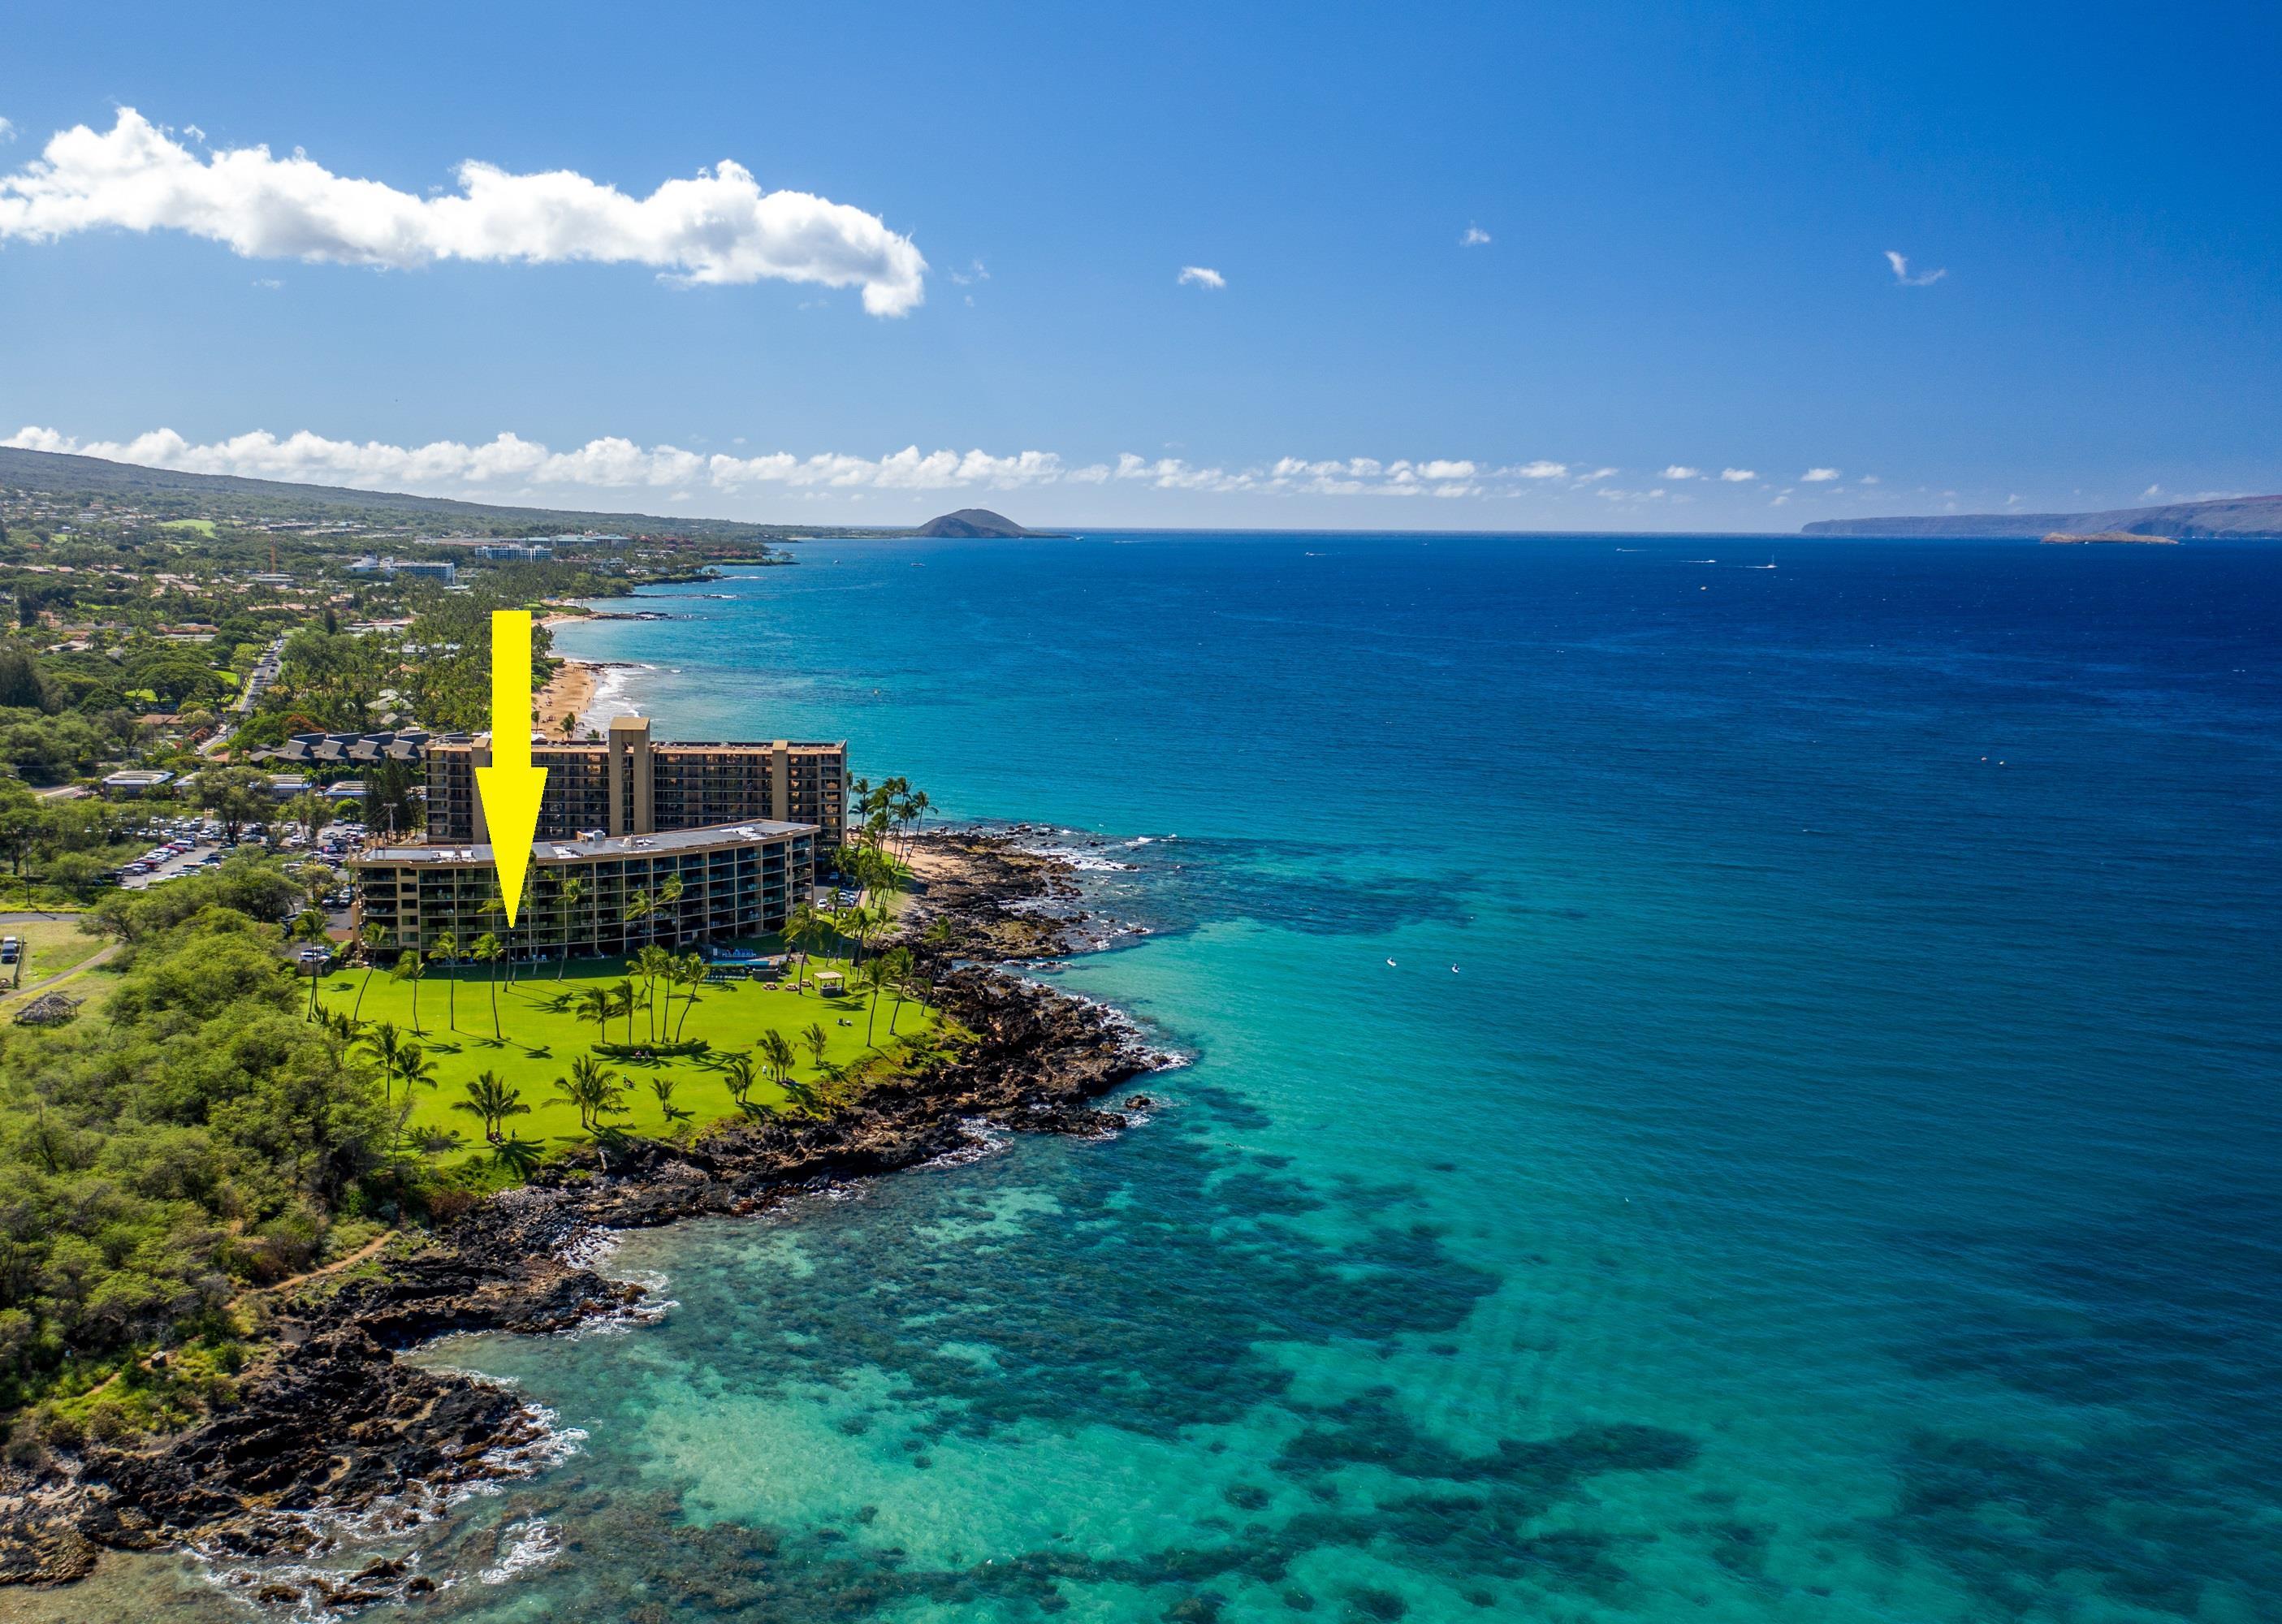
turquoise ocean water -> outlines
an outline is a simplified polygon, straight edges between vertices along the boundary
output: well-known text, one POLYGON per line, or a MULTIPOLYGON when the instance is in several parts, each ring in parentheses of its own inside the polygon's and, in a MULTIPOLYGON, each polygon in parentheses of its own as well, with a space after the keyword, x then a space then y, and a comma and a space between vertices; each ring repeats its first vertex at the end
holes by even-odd
MULTIPOLYGON (((1164 1107, 1116 1142, 1021 1141, 764 1221, 699 1223, 627 1238, 610 1266, 657 1279, 673 1305, 656 1323, 568 1338, 464 1340, 433 1356, 513 1379, 585 1436, 563 1462, 430 1528, 418 1560, 450 1587, 414 1612, 450 1620, 1630 1620, 2241 1621, 2282 1618, 2282 549, 1845 541, 1125 535, 1062 543, 812 543, 798 565, 646 594, 674 619, 573 628, 565 651, 636 664, 615 687, 671 737, 847 736, 859 773, 906 772, 954 817, 1040 820, 1084 833, 1104 905, 1152 932, 1060 969, 1060 984, 1123 1006, 1194 1062, 1156 1081, 1164 1107)), ((53 1606, 204 1619, 231 1609, 185 1565, 139 1563, 53 1606)))

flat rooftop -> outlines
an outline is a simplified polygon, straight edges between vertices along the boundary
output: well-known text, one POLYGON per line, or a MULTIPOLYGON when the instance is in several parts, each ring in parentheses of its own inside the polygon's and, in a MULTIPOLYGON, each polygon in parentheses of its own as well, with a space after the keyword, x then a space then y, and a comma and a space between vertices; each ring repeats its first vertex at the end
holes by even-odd
MULTIPOLYGON (((771 753, 779 747, 780 741, 711 742, 653 738, 648 742, 653 750, 771 753)), ((602 741, 548 739, 534 733, 532 744, 535 752, 602 753, 610 747, 602 741)), ((431 752, 467 750, 489 744, 490 734, 430 739, 425 748, 431 752)), ((845 750, 847 741, 816 741, 782 740, 783 747, 796 750, 845 750)))
MULTIPOLYGON (((532 844, 533 859, 541 864, 645 856, 762 843, 820 832, 819 826, 808 823, 756 820, 737 824, 712 826, 651 834, 566 840, 537 840, 532 844)), ((348 859, 352 866, 488 866, 493 864, 493 845, 439 843, 376 847, 348 859)))

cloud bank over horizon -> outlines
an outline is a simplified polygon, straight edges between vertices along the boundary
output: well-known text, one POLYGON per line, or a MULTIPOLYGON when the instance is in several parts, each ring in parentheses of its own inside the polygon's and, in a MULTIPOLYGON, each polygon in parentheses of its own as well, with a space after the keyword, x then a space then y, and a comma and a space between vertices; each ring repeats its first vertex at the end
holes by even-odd
POLYGON ((1129 491, 1269 498, 1428 498, 1493 502, 1539 493, 1590 498, 1602 512, 1663 503, 1665 488, 1628 489, 1616 483, 1620 468, 1544 458, 1510 462, 1463 457, 1285 457, 1238 466, 1125 452, 1114 459, 1076 462, 1052 451, 921 450, 916 443, 874 457, 842 452, 733 454, 603 436, 563 451, 506 431, 480 444, 443 439, 414 446, 334 439, 305 429, 283 437, 260 430, 201 443, 164 427, 124 440, 82 439, 52 427, 29 424, 0 439, 0 447, 79 455, 174 470, 468 499, 532 502, 606 491, 671 504, 769 494, 850 501, 907 493, 1118 487, 1129 491))
MULTIPOLYGON (((749 170, 727 159, 637 198, 568 169, 518 175, 472 159, 457 166, 458 194, 423 197, 330 171, 298 150, 282 159, 263 145, 214 150, 203 158, 175 133, 122 106, 107 133, 81 124, 53 135, 37 159, 0 177, 0 241, 48 242, 91 229, 174 230, 226 245, 240 256, 408 270, 451 260, 493 263, 634 263, 681 284, 726 285, 774 280, 860 290, 865 309, 875 316, 902 316, 923 303, 927 262, 913 243, 872 214, 800 190, 764 191, 749 170)), ((203 145, 194 127, 181 135, 203 145)))

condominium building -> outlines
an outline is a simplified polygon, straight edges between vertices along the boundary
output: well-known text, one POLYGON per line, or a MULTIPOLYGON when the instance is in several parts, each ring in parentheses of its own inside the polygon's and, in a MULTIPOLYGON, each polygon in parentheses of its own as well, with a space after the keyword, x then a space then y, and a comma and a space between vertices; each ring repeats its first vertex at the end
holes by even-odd
POLYGON ((750 937, 781 929, 794 906, 808 898, 812 882, 815 829, 807 824, 757 820, 745 825, 539 842, 533 851, 516 924, 511 933, 499 904, 493 849, 488 844, 423 844, 374 848, 349 860, 360 881, 356 925, 381 927, 381 951, 437 956, 447 949, 460 955, 486 932, 499 936, 514 956, 592 958, 625 955, 651 942, 674 947, 709 938, 750 937), (638 895, 649 905, 629 916, 629 905, 638 895), (677 879, 679 897, 666 900, 677 879))
MULTIPOLYGON (((731 742, 653 742, 646 717, 621 717, 609 722, 605 741, 533 743, 532 763, 547 770, 537 829, 539 839, 567 839, 596 830, 612 836, 653 835, 757 821, 812 824, 819 848, 837 847, 845 828, 846 743, 788 741, 731 742)), ((470 739, 431 739, 426 745, 428 838, 432 842, 482 842, 489 837, 474 769, 491 761, 488 735, 470 739)))

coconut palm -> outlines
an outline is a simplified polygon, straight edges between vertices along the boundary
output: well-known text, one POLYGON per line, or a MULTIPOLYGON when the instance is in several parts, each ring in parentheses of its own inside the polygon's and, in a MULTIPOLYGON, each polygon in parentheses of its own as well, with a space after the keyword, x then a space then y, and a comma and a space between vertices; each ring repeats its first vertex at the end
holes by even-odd
POLYGON ((829 1038, 819 1022, 811 1022, 799 1036, 809 1052, 813 1064, 821 1069, 829 1038))
POLYGON ((488 1068, 463 1085, 467 1098, 453 1103, 452 1109, 479 1116, 482 1121, 486 1140, 495 1144, 501 1139, 503 1120, 509 1115, 529 1114, 532 1107, 521 1102, 519 1091, 508 1085, 488 1068))
POLYGON ((671 981, 684 989, 684 1000, 681 1014, 674 1030, 675 1042, 679 1043, 687 1019, 708 973, 708 966, 699 954, 694 952, 680 956, 676 961, 671 981))
POLYGON ((381 1065, 384 1076, 384 1100, 387 1100, 398 1064, 406 1044, 392 1022, 381 1021, 375 1023, 370 1031, 357 1040, 357 1045, 371 1054, 381 1065))
MULTIPOLYGON (((456 959, 461 950, 457 936, 449 930, 437 933, 431 940, 432 957, 437 960, 447 961, 456 959)), ((456 975, 447 970, 447 1028, 456 1030, 456 975)))
POLYGON ((592 1056, 578 1056, 573 1061, 570 1076, 557 1079, 557 1099, 573 1105, 578 1111, 581 1129, 591 1134, 600 1134, 603 1116, 618 1114, 625 1084, 621 1076, 607 1069, 592 1056))
POLYGON ((610 991, 602 988, 590 986, 579 991, 576 996, 575 1004, 579 1019, 594 1019, 598 1025, 598 1042, 607 1041, 607 1022, 617 1012, 616 1001, 610 991))
POLYGON ((626 930, 631 932, 635 925, 649 921, 655 910, 655 905, 646 890, 636 890, 628 897, 622 910, 622 915, 626 930))
POLYGON ((758 1041, 757 1048, 773 1079, 780 1084, 789 1074, 795 1062, 795 1053, 789 1041, 775 1029, 769 1029, 758 1041))
POLYGON ((743 1054, 731 1054, 724 1062, 729 1090, 734 1103, 741 1109, 748 1107, 747 1097, 755 1081, 754 1066, 750 1057, 743 1054))
POLYGON ((687 1110, 676 1107, 671 1101, 678 1085, 677 1080, 670 1076, 662 1075, 651 1079, 649 1086, 668 1123, 689 1119, 693 1114, 687 1110))
POLYGON ((364 960, 365 969, 352 1011, 353 1017, 360 1013, 361 1001, 376 964, 377 952, 387 938, 387 931, 376 922, 368 922, 359 930, 357 939, 364 960))
POLYGON ((626 1032, 626 1043, 631 1045, 633 1039, 633 1015, 638 1006, 636 989, 630 979, 622 978, 611 986, 609 992, 613 1004, 613 1014, 625 1015, 627 1022, 626 1032))
POLYGON ((398 1061, 398 1073, 407 1084, 406 1105, 410 1106, 413 1088, 421 1085, 435 1088, 440 1084, 436 1064, 428 1058, 421 1045, 415 1043, 406 1043, 401 1048, 398 1061))
MULTIPOLYGON (((486 965, 496 965, 505 951, 499 937, 487 930, 471 944, 469 951, 471 957, 486 965)), ((492 1011, 493 1016, 495 1041, 503 1041, 500 1025, 498 1005, 498 979, 495 972, 487 975, 492 1011)))
POLYGON ((899 946, 891 950, 876 962, 883 967, 883 976, 895 991, 896 1002, 891 1011, 890 1035, 895 1036, 896 1021, 913 975, 914 957, 909 948, 899 946))
MULTIPOLYGON (((570 953, 570 936, 575 912, 584 895, 585 882, 577 874, 566 874, 557 889, 557 903, 560 913, 562 952, 558 960, 558 982, 563 977, 570 953)), ((571 719, 566 716, 566 729, 571 719)))
POLYGON ((680 912, 678 905, 685 892, 684 883, 677 873, 668 876, 660 888, 656 911, 667 914, 671 921, 673 947, 679 948, 682 934, 680 912))
POLYGON ((392 970, 392 978, 407 983, 410 988, 412 1022, 414 1033, 423 1035, 420 1022, 417 1003, 418 987, 425 968, 424 962, 416 952, 408 951, 400 955, 392 970))
MULTIPOLYGON (((290 939, 310 945, 328 941, 326 916, 313 909, 304 909, 295 919, 289 933, 290 939)), ((313 1021, 316 1019, 318 982, 323 967, 322 961, 312 960, 308 965, 310 979, 307 1018, 313 1021)))
POLYGON ((858 984, 867 991, 866 1045, 872 1045, 873 1027, 879 994, 889 981, 885 957, 872 958, 855 972, 858 984))
POLYGON ((631 967, 643 978, 645 1001, 650 1011, 650 1031, 653 1041, 659 1040, 656 987, 660 977, 671 975, 675 963, 673 955, 653 944, 643 946, 635 955, 631 967))

